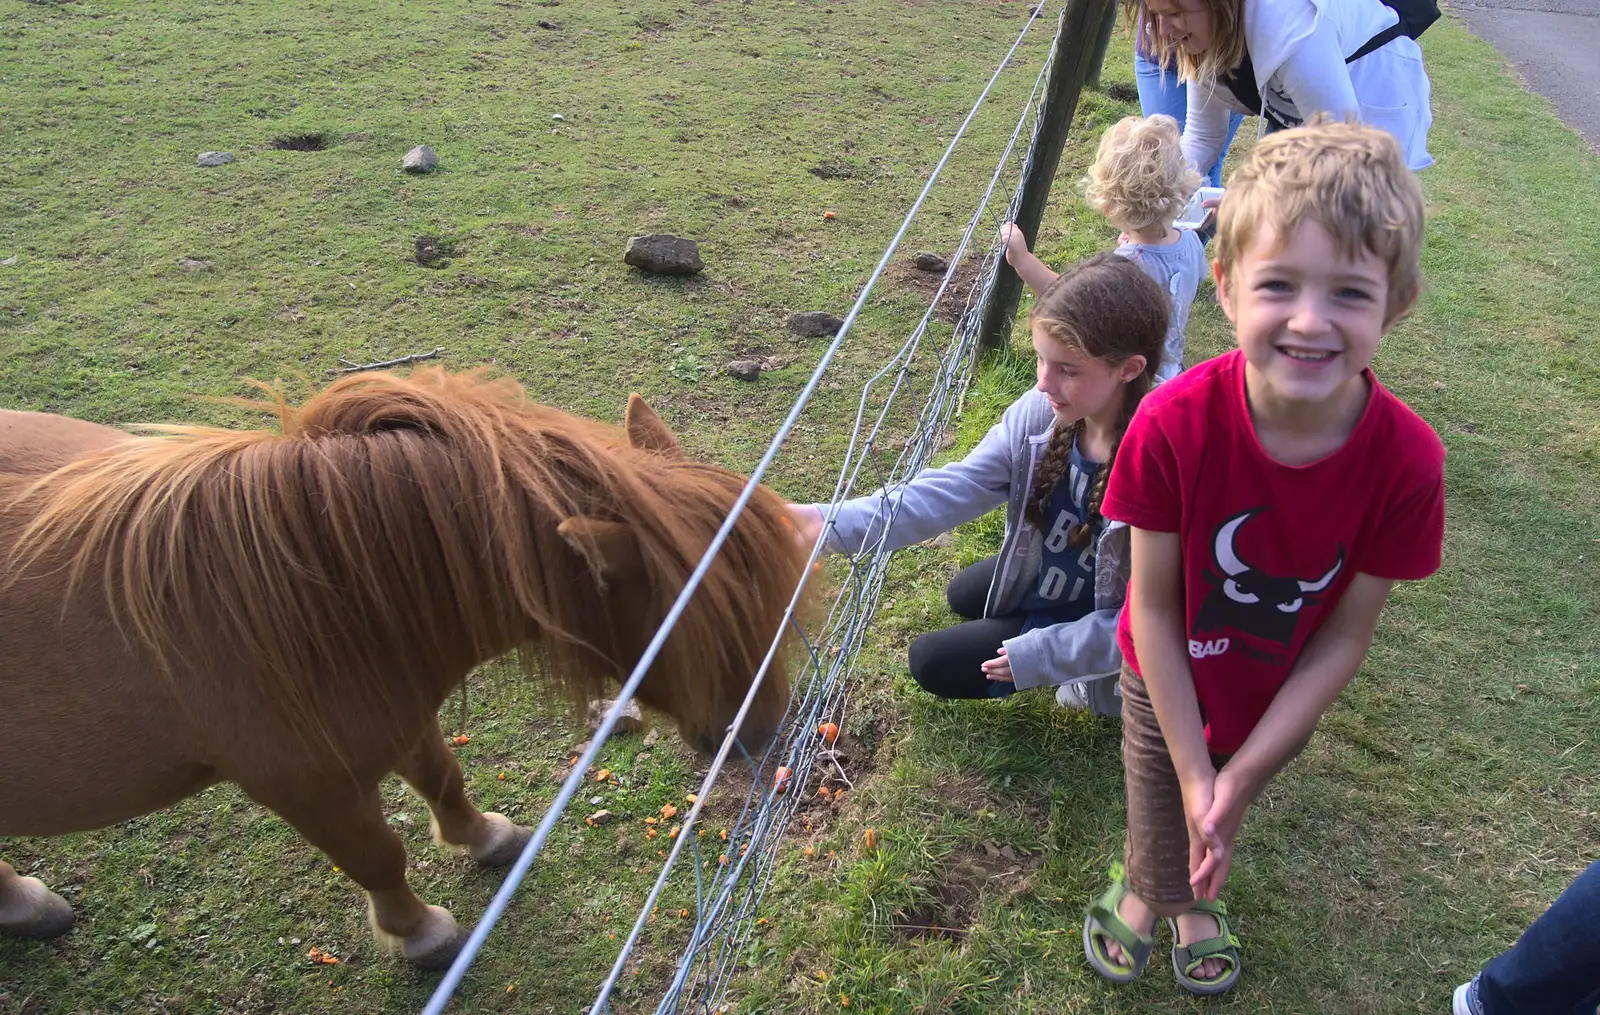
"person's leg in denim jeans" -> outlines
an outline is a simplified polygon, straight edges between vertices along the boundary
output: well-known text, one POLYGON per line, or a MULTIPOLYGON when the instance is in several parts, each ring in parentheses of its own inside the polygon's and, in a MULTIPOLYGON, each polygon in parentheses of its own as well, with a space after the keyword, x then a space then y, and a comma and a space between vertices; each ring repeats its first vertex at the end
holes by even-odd
MULTIPOLYGON (((1186 121, 1187 101, 1187 87, 1178 77, 1175 70, 1164 70, 1157 64, 1136 53, 1135 62, 1135 74, 1142 115, 1167 114, 1177 121, 1181 132, 1186 121)), ((1207 185, 1221 186, 1222 171, 1227 151, 1243 119, 1242 114, 1231 114, 1229 129, 1222 153, 1207 175, 1207 185)))
POLYGON ((1594 1015, 1600 1002, 1600 860, 1596 861, 1526 930, 1513 947, 1490 961, 1476 978, 1456 991, 1453 1015, 1594 1015))

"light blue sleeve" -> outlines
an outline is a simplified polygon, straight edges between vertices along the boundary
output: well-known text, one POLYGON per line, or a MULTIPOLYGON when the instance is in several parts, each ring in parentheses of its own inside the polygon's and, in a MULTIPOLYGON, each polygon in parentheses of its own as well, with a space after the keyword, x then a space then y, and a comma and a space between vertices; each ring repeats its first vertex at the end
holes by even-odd
MULTIPOLYGON (((932 538, 1008 502, 1015 455, 1023 443, 1024 399, 1018 399, 965 458, 945 466, 923 470, 910 481, 841 503, 824 548, 834 552, 855 552, 885 537, 888 549, 896 549, 932 538)), ((828 505, 815 505, 827 517, 828 505)))
POLYGON ((1077 620, 1035 629, 1003 642, 1016 687, 1020 689, 1061 685, 1075 681, 1115 675, 1121 671, 1122 657, 1117 641, 1117 626, 1121 608, 1096 610, 1077 620))

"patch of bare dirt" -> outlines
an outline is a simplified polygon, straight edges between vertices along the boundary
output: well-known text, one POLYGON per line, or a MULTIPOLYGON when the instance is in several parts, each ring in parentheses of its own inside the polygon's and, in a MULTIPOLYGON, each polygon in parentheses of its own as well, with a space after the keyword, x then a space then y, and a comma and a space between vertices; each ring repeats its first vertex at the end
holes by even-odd
POLYGON ((950 283, 935 312, 935 319, 948 324, 956 323, 967 306, 969 298, 976 298, 976 289, 980 280, 981 263, 977 258, 969 257, 949 268, 947 273, 930 272, 917 268, 909 257, 892 263, 884 275, 899 290, 916 293, 926 302, 932 301, 948 272, 952 277, 950 283))
POLYGON ((894 928, 897 937, 902 940, 957 937, 966 933, 985 898, 995 897, 1010 900, 1031 890, 1030 873, 1042 864, 1042 854, 1028 854, 1008 845, 983 843, 977 850, 953 855, 947 863, 939 882, 931 887, 932 896, 922 905, 896 912, 894 928))

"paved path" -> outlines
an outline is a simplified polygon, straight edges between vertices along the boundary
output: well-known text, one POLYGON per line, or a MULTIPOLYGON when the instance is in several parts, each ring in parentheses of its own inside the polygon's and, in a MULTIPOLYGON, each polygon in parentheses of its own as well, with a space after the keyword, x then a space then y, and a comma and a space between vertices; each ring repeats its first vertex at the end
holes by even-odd
POLYGON ((1558 116, 1600 151, 1600 0, 1456 0, 1448 5, 1473 32, 1496 47, 1516 67, 1530 87, 1551 100, 1558 116))

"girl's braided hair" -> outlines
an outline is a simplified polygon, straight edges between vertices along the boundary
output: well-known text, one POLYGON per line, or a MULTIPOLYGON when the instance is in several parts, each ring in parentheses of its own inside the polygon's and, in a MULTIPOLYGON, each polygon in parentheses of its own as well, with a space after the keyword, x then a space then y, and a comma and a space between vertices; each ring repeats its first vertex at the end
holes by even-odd
MULTIPOLYGON (((1097 475, 1088 499, 1089 517, 1068 531, 1070 547, 1087 546, 1093 529, 1101 521, 1100 510, 1118 446, 1141 400, 1150 389, 1162 355, 1170 310, 1168 298, 1162 287, 1133 262, 1113 253, 1099 253, 1079 261, 1059 277, 1036 302, 1029 316, 1029 328, 1051 339, 1079 349, 1113 367, 1138 354, 1146 358, 1143 372, 1123 385, 1123 403, 1118 414, 1110 454, 1097 475)), ((1057 424, 1034 476, 1033 494, 1025 510, 1025 518, 1041 532, 1049 530, 1048 504, 1068 465, 1070 449, 1083 430, 1082 418, 1068 425, 1057 424)))

